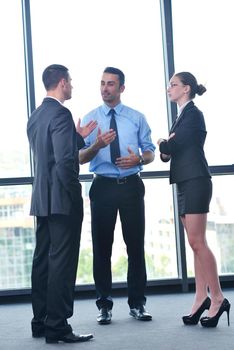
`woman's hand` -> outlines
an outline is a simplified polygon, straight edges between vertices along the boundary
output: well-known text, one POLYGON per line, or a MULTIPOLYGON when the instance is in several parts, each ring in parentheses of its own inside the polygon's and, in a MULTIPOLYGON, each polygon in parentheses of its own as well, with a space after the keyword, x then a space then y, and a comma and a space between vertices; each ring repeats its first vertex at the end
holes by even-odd
POLYGON ((161 160, 165 162, 167 162, 171 159, 171 155, 169 155, 161 153, 160 156, 161 160))
POLYGON ((174 137, 175 135, 175 133, 171 133, 169 136, 167 141, 174 137))
POLYGON ((158 146, 159 146, 161 142, 167 142, 168 141, 175 136, 175 133, 171 133, 168 138, 167 140, 162 138, 159 138, 157 142, 158 146))
POLYGON ((157 142, 158 146, 159 146, 161 142, 164 142, 168 140, 161 138, 159 138, 157 142))

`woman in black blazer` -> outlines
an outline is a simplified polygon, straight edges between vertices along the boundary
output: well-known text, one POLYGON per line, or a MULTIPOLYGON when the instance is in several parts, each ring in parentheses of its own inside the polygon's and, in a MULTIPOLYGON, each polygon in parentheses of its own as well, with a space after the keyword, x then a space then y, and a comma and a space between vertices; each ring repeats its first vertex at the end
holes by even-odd
POLYGON ((171 79, 168 88, 168 95, 171 101, 177 103, 178 107, 178 116, 171 128, 168 139, 159 139, 158 143, 161 154, 160 155, 162 161, 171 161, 170 166, 170 184, 176 183, 177 191, 179 212, 183 225, 187 233, 188 241, 194 253, 194 261, 196 290, 194 302, 191 311, 190 315, 183 316, 183 321, 185 325, 193 325, 199 323, 199 318, 203 327, 216 327, 223 312, 227 312, 229 326, 229 317, 230 303, 223 297, 218 276, 216 261, 214 256, 207 244, 206 237, 206 231, 207 215, 212 194, 212 186, 211 177, 203 148, 206 136, 206 129, 203 114, 194 104, 192 101, 196 94, 201 95, 207 90, 202 84, 198 85, 195 77, 190 72, 182 72, 174 75, 171 79), (208 308, 208 315, 200 319, 200 315, 208 308), (210 293, 210 298, 208 295, 208 288, 210 293))

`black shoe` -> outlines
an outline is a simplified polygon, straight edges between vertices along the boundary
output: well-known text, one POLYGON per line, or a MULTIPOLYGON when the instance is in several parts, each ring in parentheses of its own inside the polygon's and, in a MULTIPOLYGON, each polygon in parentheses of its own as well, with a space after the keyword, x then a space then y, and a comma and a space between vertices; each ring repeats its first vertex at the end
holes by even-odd
POLYGON ((209 297, 207 297, 202 304, 195 313, 185 316, 182 317, 182 319, 185 325, 197 325, 199 321, 200 317, 205 310, 210 308, 211 301, 209 297))
POLYGON ((32 331, 32 337, 34 338, 38 338, 45 337, 45 329, 41 329, 41 330, 34 331, 36 330, 32 331))
POLYGON ((40 338, 45 336, 45 328, 44 321, 40 320, 36 320, 33 318, 31 322, 32 337, 35 338, 40 338))
POLYGON ((227 316, 228 326, 230 325, 229 314, 230 309, 231 305, 227 299, 225 298, 222 303, 216 315, 212 317, 202 317, 200 320, 202 326, 205 327, 216 327, 219 321, 220 316, 224 313, 222 312, 227 312, 227 316))
POLYGON ((82 335, 76 335, 72 332, 69 333, 65 335, 60 335, 52 337, 46 337, 45 339, 46 343, 52 344, 53 343, 57 343, 60 341, 64 342, 65 343, 69 343, 84 342, 89 340, 93 338, 93 336, 92 334, 82 335))
POLYGON ((152 320, 152 318, 151 314, 149 314, 148 310, 147 312, 144 306, 143 305, 136 308, 130 308, 130 312, 129 314, 136 319, 142 321, 148 321, 152 320))
POLYGON ((111 310, 110 310, 106 307, 102 307, 104 308, 100 308, 100 310, 99 314, 97 318, 97 322, 100 324, 107 324, 111 323, 112 314, 111 310))

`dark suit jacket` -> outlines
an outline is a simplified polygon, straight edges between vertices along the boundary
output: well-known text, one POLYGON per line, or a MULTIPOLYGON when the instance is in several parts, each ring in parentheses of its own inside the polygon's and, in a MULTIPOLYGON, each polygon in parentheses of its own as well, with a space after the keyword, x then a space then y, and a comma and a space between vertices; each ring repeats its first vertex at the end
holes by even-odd
POLYGON ((81 201, 81 186, 78 179, 79 169, 78 154, 78 150, 84 146, 83 138, 77 134, 71 112, 57 101, 51 98, 45 98, 40 106, 34 111, 29 119, 27 127, 27 132, 30 145, 32 149, 35 168, 30 214, 37 216, 47 216, 51 214, 63 214, 68 215, 71 210, 72 206, 81 201))
POLYGON ((186 105, 181 114, 173 125, 170 131, 170 134, 175 132, 175 136, 171 139, 160 143, 160 152, 171 156, 170 171, 170 183, 176 183, 201 176, 210 177, 210 173, 203 149, 207 132, 206 130, 204 118, 202 112, 196 107, 192 101, 186 105))

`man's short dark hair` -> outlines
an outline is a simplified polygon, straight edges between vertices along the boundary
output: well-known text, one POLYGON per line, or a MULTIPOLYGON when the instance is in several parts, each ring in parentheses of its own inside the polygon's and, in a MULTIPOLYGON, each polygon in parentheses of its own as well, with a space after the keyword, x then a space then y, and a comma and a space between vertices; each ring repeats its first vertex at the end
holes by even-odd
POLYGON ((112 67, 107 67, 105 68, 103 73, 108 73, 118 75, 120 84, 120 87, 125 84, 125 76, 124 74, 120 69, 112 67))
POLYGON ((62 65, 56 64, 52 64, 45 69, 42 75, 42 80, 47 91, 51 89, 56 88, 61 79, 65 79, 67 82, 69 74, 68 73, 68 68, 62 65))

